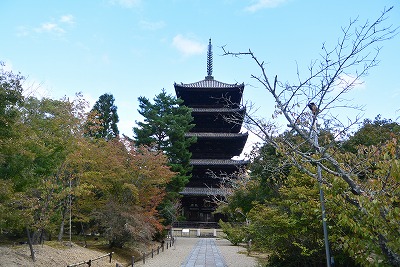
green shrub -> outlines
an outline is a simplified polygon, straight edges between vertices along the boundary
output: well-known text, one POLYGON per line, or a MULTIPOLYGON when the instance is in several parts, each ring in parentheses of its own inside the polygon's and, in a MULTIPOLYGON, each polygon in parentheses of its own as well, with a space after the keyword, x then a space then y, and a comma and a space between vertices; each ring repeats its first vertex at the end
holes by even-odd
POLYGON ((229 240, 233 245, 237 245, 242 242, 245 241, 246 235, 245 230, 244 230, 242 225, 232 225, 232 224, 228 222, 224 222, 220 220, 219 223, 223 231, 226 235, 227 240, 229 240))

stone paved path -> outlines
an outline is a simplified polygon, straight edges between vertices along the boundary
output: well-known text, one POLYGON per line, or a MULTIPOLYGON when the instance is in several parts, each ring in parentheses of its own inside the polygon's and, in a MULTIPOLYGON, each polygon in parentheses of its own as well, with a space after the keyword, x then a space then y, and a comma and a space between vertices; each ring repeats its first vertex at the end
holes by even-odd
POLYGON ((201 238, 197 243, 192 250, 188 256, 186 260, 180 267, 226 267, 228 266, 225 261, 220 252, 216 244, 215 239, 207 238, 201 238))
MULTIPOLYGON (((183 267, 195 266, 212 267, 216 266, 231 267, 252 267, 259 266, 256 259, 252 257, 248 257, 245 248, 240 246, 233 246, 228 240, 217 238, 206 238, 201 244, 201 238, 178 237, 173 247, 166 249, 158 255, 156 255, 152 258, 147 259, 145 264, 140 261, 135 263, 134 267, 183 267), (209 265, 205 265, 207 263, 203 252, 203 262, 201 263, 199 258, 200 248, 206 249, 207 253, 211 254, 213 246, 216 246, 220 254, 219 259, 222 259, 222 265, 215 265, 220 261, 214 261, 214 263, 207 262, 209 265), (193 259, 199 259, 198 263, 203 265, 187 265, 190 264, 197 264, 189 261, 193 259), (196 252, 195 251, 199 252, 195 258, 196 252)), ((213 259, 218 258, 218 256, 213 259)))

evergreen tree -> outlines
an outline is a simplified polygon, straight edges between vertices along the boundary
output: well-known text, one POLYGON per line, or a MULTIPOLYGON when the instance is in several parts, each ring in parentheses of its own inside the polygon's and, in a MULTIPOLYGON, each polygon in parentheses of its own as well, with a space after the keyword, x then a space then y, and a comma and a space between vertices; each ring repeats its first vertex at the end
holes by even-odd
POLYGON ((356 153, 359 145, 369 146, 382 144, 386 142, 391 138, 400 136, 400 125, 390 119, 381 118, 381 115, 377 115, 373 121, 370 119, 365 119, 363 123, 359 129, 351 136, 349 136, 348 140, 344 142, 342 146, 344 150, 356 153))
POLYGON ((119 132, 117 124, 119 122, 119 118, 117 112, 117 106, 113 105, 115 100, 112 94, 107 94, 107 93, 100 96, 98 102, 97 100, 95 104, 89 114, 88 119, 86 125, 86 135, 91 137, 98 138, 103 138, 106 140, 110 140, 119 136, 119 132))
POLYGON ((15 122, 18 117, 18 107, 22 104, 23 100, 22 90, 22 85, 21 85, 25 78, 21 75, 6 71, 4 68, 4 63, 0 61, 0 139, 12 136, 12 129, 15 122))
POLYGON ((161 151, 167 155, 168 159, 168 165, 177 175, 167 184, 167 198, 166 202, 172 203, 179 198, 179 193, 190 179, 189 173, 191 169, 189 162, 191 155, 188 148, 195 140, 195 138, 189 138, 185 137, 185 133, 189 131, 193 126, 191 112, 190 108, 182 105, 183 101, 167 94, 163 88, 162 92, 154 97, 154 103, 145 97, 139 97, 139 108, 138 112, 144 117, 144 122, 136 122, 138 126, 133 128, 135 141, 137 145, 145 145, 150 146, 155 150, 161 151))

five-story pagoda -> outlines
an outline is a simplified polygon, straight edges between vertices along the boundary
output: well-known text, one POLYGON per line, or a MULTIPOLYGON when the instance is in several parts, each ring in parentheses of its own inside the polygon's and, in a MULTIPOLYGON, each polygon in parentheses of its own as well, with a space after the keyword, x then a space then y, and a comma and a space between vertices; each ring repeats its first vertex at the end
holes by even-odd
POLYGON ((220 214, 214 214, 216 207, 214 199, 224 197, 224 190, 219 187, 221 181, 219 177, 232 175, 247 164, 245 160, 237 160, 231 159, 241 154, 249 134, 240 132, 245 110, 241 105, 244 84, 229 84, 215 80, 212 74, 212 47, 210 38, 207 56, 207 75, 204 80, 187 84, 174 84, 176 95, 183 100, 183 104, 191 108, 195 126, 187 133, 187 137, 197 136, 197 142, 189 147, 192 157, 190 163, 193 167, 191 179, 182 192, 182 202, 183 214, 187 221, 196 222, 218 222, 222 218, 220 214))

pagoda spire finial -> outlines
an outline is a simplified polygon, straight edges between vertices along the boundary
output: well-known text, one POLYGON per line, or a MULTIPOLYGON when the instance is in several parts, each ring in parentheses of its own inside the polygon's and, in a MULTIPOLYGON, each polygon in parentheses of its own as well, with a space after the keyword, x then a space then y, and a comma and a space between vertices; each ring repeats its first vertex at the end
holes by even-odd
POLYGON ((207 80, 212 80, 215 78, 212 76, 213 64, 213 57, 212 50, 211 37, 209 40, 207 56, 207 76, 204 78, 207 80))

